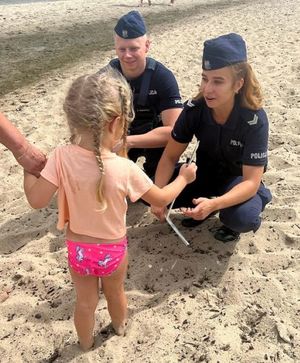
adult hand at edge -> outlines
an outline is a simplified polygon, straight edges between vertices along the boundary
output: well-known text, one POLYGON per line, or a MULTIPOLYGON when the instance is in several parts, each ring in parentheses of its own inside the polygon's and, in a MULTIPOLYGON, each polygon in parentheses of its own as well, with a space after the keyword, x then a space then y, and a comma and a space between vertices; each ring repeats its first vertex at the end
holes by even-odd
POLYGON ((20 165, 29 173, 34 175, 39 178, 40 172, 44 167, 46 163, 47 159, 44 153, 38 149, 34 146, 28 143, 28 144, 24 152, 20 155, 16 153, 14 153, 15 158, 20 165))

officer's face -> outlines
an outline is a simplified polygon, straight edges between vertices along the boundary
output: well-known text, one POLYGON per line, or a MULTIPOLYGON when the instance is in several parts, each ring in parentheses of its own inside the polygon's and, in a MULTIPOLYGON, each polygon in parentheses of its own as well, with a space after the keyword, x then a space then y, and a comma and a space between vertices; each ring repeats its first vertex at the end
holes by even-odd
POLYGON ((115 34, 115 45, 116 53, 120 61, 123 73, 127 78, 135 78, 142 74, 145 69, 146 63, 146 56, 149 49, 150 43, 146 35, 135 39, 124 39, 115 34))
POLYGON ((214 70, 203 70, 202 74, 202 78, 200 87, 208 107, 218 110, 223 108, 228 109, 233 107, 235 94, 237 93, 241 86, 241 81, 235 81, 233 75, 232 71, 230 67, 225 67, 220 69, 214 70))

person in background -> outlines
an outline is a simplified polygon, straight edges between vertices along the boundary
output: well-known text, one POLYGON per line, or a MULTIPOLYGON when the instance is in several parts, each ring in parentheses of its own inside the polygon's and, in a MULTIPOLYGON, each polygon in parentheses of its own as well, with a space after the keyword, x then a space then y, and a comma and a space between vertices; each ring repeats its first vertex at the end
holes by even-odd
MULTIPOLYGON (((262 106, 263 99, 260 86, 250 65, 247 61, 247 52, 245 42, 241 36, 232 32, 204 42, 200 91, 194 99, 187 101, 182 112, 173 129, 171 137, 159 163, 154 181, 161 188, 171 180, 176 164, 194 135, 200 143, 196 153, 197 177, 195 181, 186 187, 176 200, 173 208, 184 207, 183 212, 188 218, 183 220, 182 224, 187 227, 193 227, 200 224, 211 215, 219 211, 219 217, 223 225, 215 231, 214 236, 217 240, 225 242, 238 240, 241 233, 252 231, 256 232, 261 224, 261 213, 272 198, 270 192, 261 181, 267 166, 268 135, 269 129, 267 116, 262 106)), ((160 219, 164 220, 164 209, 153 206, 152 210, 160 219)))
MULTIPOLYGON (((169 6, 170 4, 170 6, 174 5, 175 1, 176 0, 170 0, 169 6)), ((148 5, 151 6, 152 5, 151 0, 146 0, 148 1, 148 5)), ((138 6, 143 6, 143 0, 140 0, 140 5, 138 6)))
MULTIPOLYGON (((119 19, 114 29, 114 37, 116 53, 118 58, 112 60, 109 64, 124 75, 133 91, 134 97, 133 101, 135 117, 129 128, 127 140, 128 157, 135 162, 141 156, 145 156, 145 161, 143 167, 148 176, 153 178, 158 162, 169 139, 171 131, 182 109, 182 103, 177 82, 172 72, 161 63, 147 56, 150 46, 150 41, 148 37, 144 20, 139 12, 135 11, 131 11, 119 19)), ((115 152, 123 145, 120 143, 115 146, 115 152)))
POLYGON ((12 152, 17 162, 28 172, 38 177, 46 162, 46 156, 38 149, 27 141, 25 137, 21 133, 1 112, 0 114, 0 143, 1 143, 12 152))

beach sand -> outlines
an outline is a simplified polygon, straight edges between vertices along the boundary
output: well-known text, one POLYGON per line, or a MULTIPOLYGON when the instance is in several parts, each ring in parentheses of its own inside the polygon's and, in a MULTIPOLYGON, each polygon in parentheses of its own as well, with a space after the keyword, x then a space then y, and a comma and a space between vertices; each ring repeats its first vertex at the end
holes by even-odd
MULTIPOLYGON (((196 94, 200 79, 202 46, 205 39, 231 32, 239 32, 247 41, 250 61, 264 89, 266 110, 270 120, 269 166, 263 179, 273 192, 273 201, 264 212, 262 225, 258 232, 244 234, 237 243, 224 244, 213 239, 210 230, 220 225, 217 215, 193 230, 180 228, 191 245, 187 248, 166 225, 158 223, 142 203, 130 205, 128 215, 128 228, 130 263, 126 284, 130 321, 126 337, 118 337, 106 331, 110 321, 103 295, 97 308, 96 345, 92 351, 83 354, 78 347, 72 317, 75 295, 69 278, 63 234, 56 230, 57 208, 54 200, 48 208, 39 211, 30 209, 25 199, 22 186, 22 171, 8 150, 1 146, 0 171, 1 183, 0 204, 0 363, 15 362, 171 362, 234 362, 251 363, 270 362, 295 363, 300 361, 299 330, 300 299, 299 286, 300 209, 299 158, 300 145, 299 126, 300 86, 300 4, 299 0, 216 1, 177 0, 174 7, 168 7, 169 0, 153 0, 153 6, 137 8, 138 0, 117 0, 89 1, 75 0, 71 1, 16 2, 0 3, 1 42, 0 109, 30 140, 47 153, 68 140, 68 132, 62 110, 62 102, 70 82, 79 75, 96 71, 114 57, 112 42, 112 26, 120 15, 133 9, 140 9, 149 24, 152 42, 150 55, 167 65, 176 74, 184 100, 196 94)), ((179 227, 182 216, 174 212, 172 218, 179 227)))

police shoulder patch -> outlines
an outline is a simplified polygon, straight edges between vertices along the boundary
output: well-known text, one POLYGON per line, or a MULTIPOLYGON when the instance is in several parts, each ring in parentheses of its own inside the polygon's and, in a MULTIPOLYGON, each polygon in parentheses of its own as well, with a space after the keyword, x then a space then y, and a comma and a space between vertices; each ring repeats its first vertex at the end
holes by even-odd
POLYGON ((258 121, 258 117, 257 114, 254 114, 253 117, 254 118, 246 122, 251 126, 254 125, 256 125, 258 121))
POLYGON ((186 104, 189 108, 190 106, 190 108, 195 106, 195 104, 191 101, 193 100, 189 99, 186 104))

